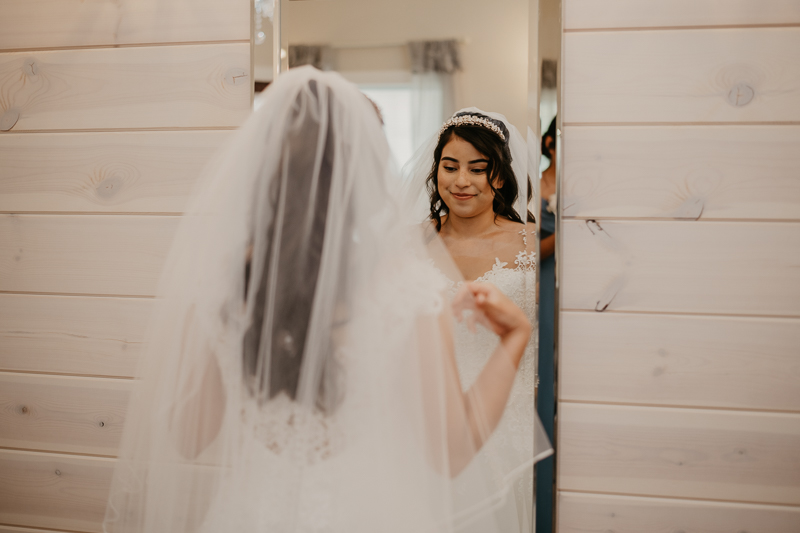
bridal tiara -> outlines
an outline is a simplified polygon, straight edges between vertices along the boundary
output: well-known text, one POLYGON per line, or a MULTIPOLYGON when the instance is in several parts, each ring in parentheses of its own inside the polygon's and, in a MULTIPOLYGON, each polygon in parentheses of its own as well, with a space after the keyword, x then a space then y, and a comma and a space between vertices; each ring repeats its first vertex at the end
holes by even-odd
POLYGON ((466 126, 479 126, 490 130, 497 134, 506 143, 506 137, 502 131, 494 122, 487 118, 480 116, 465 114, 463 115, 454 116, 444 123, 439 133, 439 138, 449 127, 466 126))

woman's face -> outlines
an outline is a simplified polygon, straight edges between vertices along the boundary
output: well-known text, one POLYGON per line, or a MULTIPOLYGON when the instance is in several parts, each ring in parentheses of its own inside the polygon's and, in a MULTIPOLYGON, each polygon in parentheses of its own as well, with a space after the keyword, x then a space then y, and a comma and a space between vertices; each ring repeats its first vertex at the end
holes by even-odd
POLYGON ((473 145, 454 134, 444 147, 438 169, 437 177, 439 194, 449 209, 451 215, 463 218, 470 218, 492 210, 494 194, 488 180, 487 168, 489 161, 484 155, 477 151, 473 145))

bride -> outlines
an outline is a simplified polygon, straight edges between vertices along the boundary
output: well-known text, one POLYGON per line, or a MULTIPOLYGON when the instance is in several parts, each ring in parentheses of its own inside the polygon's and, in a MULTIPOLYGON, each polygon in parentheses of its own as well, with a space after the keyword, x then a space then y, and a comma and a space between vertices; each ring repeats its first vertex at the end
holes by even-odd
POLYGON ((458 280, 445 248, 410 224, 392 192, 397 183, 378 118, 368 100, 340 76, 306 67, 287 72, 268 89, 263 103, 203 177, 179 229, 163 275, 147 350, 130 404, 104 525, 105 532, 187 533, 192 532, 449 532, 480 522, 483 531, 502 531, 489 512, 510 488, 501 463, 485 445, 502 415, 530 334, 530 324, 520 309, 490 284, 466 283, 451 303, 447 298, 447 282, 439 270, 458 280), (479 322, 491 328, 494 345, 486 350, 486 363, 470 385, 463 388, 456 371, 453 334, 457 317, 472 331, 479 322))
MULTIPOLYGON (((527 147, 519 132, 501 114, 484 112, 476 108, 468 108, 458 112, 443 125, 439 133, 418 151, 404 169, 407 186, 406 194, 416 206, 417 217, 425 209, 429 227, 438 234, 464 278, 494 284, 533 319, 535 303, 535 257, 533 235, 529 241, 525 223, 534 221, 527 209, 531 185, 527 177, 527 147)), ((480 453, 492 457, 496 467, 513 486, 513 491, 504 502, 499 502, 494 515, 502 530, 508 532, 532 530, 533 472, 531 467, 536 459, 534 434, 541 435, 534 408, 535 382, 535 348, 530 344, 522 361, 502 420, 480 453)), ((471 337, 464 332, 465 325, 456 325, 456 356, 461 382, 468 388, 479 376, 496 341, 487 331, 471 337)), ((453 295, 461 284, 453 277, 450 290, 453 295)))

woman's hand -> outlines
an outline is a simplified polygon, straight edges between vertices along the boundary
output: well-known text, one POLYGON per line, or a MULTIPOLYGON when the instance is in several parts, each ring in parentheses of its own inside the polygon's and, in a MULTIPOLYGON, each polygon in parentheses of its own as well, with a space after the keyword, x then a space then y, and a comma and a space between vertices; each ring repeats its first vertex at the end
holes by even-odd
POLYGON ((479 322, 502 338, 512 335, 524 334, 526 338, 530 335, 531 325, 525 313, 496 287, 492 284, 484 282, 466 282, 453 300, 453 307, 456 317, 461 321, 465 310, 474 310, 467 318, 468 325, 473 332, 475 322, 479 322))

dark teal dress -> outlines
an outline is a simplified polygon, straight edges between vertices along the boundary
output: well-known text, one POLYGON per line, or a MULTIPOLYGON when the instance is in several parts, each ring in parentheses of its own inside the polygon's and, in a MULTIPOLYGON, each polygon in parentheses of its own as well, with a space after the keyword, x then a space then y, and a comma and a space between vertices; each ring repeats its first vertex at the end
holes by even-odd
MULTIPOLYGON (((555 404, 554 387, 555 380, 554 369, 554 332, 555 310, 555 257, 551 256, 539 262, 539 337, 538 370, 539 382, 537 412, 555 450, 554 431, 555 404)), ((549 533, 553 531, 553 518, 554 476, 555 454, 536 464, 536 533, 549 533)), ((540 238, 543 239, 555 233, 555 214, 546 211, 547 201, 542 199, 541 214, 541 227, 540 238)))

